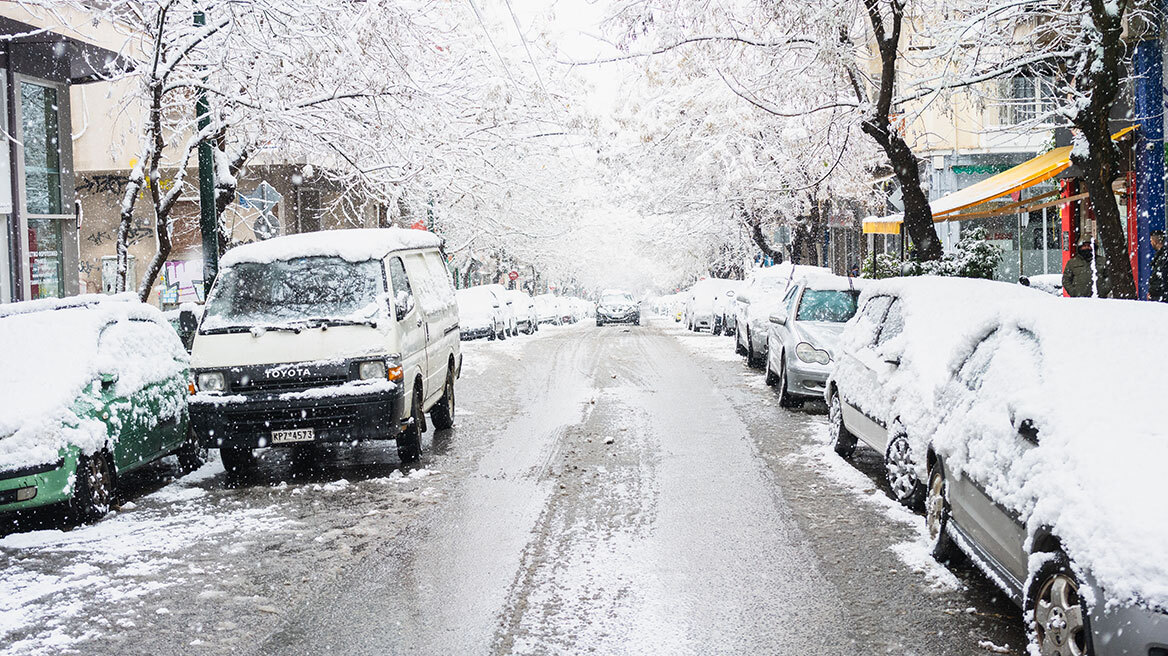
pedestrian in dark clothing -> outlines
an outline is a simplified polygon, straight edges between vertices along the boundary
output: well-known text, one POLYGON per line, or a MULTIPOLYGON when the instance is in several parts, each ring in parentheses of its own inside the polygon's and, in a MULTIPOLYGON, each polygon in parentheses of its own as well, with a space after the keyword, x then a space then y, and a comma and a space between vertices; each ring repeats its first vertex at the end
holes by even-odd
POLYGON ((1086 297, 1097 296, 1103 298, 1108 297, 1109 287, 1106 275, 1106 260, 1090 240, 1083 240, 1078 247, 1076 256, 1069 259, 1065 267, 1062 280, 1063 288, 1069 297, 1086 297))
POLYGON ((1148 287, 1148 300, 1160 302, 1168 302, 1168 249, 1164 249, 1165 239, 1164 231, 1156 230, 1151 233, 1150 241, 1155 253, 1150 264, 1150 273, 1148 287))

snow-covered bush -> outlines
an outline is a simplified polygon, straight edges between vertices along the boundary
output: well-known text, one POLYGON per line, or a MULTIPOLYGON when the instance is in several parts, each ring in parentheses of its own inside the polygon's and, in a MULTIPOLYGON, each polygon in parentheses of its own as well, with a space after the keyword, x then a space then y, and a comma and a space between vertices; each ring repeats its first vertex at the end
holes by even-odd
POLYGON ((954 251, 945 253, 940 260, 923 262, 907 261, 901 266, 901 275, 911 276, 924 275, 971 278, 993 279, 995 270, 1003 258, 1002 250, 987 240, 987 231, 979 226, 964 233, 954 251))
POLYGON ((862 265, 861 272, 862 277, 879 279, 893 277, 901 275, 902 260, 896 254, 880 253, 876 255, 874 264, 872 258, 865 258, 862 265))

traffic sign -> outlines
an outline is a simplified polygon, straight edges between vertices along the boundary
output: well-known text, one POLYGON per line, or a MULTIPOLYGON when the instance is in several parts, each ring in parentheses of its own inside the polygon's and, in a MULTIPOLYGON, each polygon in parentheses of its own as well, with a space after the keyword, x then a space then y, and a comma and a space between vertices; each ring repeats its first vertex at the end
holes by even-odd
POLYGON ((510 281, 515 281, 519 278, 519 273, 516 271, 512 270, 508 275, 510 281))

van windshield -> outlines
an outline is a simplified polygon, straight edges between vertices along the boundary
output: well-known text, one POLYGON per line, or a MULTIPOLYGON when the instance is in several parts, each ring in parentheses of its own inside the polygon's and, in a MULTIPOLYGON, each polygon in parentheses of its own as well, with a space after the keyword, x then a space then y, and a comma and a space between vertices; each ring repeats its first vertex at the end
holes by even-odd
POLYGON ((316 256, 289 260, 278 260, 266 263, 242 262, 222 271, 208 300, 201 328, 203 332, 239 327, 278 326, 315 320, 368 321, 375 315, 379 295, 383 293, 383 277, 382 264, 379 260, 352 262, 334 256, 316 256))

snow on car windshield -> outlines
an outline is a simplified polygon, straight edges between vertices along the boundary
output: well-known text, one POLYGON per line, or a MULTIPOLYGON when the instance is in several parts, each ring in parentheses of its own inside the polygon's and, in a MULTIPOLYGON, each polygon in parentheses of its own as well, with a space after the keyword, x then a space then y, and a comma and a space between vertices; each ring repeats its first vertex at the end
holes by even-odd
POLYGON ((207 305, 202 329, 205 331, 240 326, 280 325, 313 318, 370 318, 375 311, 379 295, 383 293, 383 275, 381 262, 377 260, 353 262, 335 256, 315 256, 289 260, 277 260, 269 263, 242 262, 222 271, 207 305))
POLYGON ((798 310, 796 320, 801 321, 814 321, 842 323, 847 321, 856 313, 859 291, 843 290, 818 290, 806 289, 803 294, 798 310))
POLYGON ((627 295, 614 294, 612 295, 607 295, 601 298, 601 305, 608 306, 630 305, 634 302, 631 297, 627 295))

